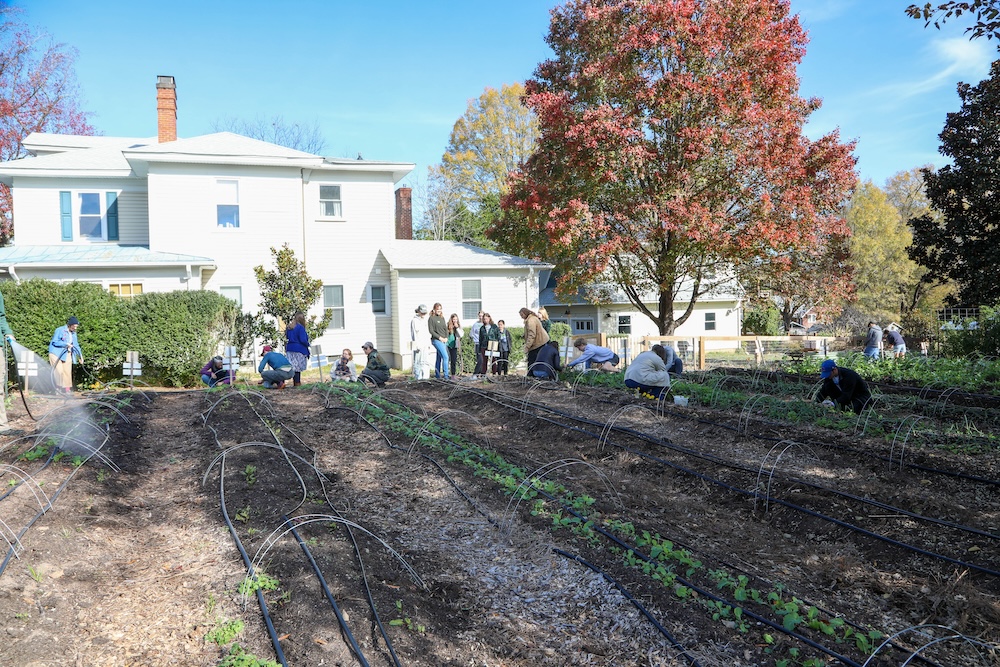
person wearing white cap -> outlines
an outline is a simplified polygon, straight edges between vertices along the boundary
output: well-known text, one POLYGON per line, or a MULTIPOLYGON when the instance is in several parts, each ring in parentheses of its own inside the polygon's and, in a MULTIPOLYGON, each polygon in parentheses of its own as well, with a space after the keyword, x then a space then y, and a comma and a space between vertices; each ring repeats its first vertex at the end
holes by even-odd
POLYGON ((427 320, 428 309, 425 304, 421 304, 415 309, 410 328, 411 340, 410 344, 412 355, 412 367, 414 378, 418 380, 429 379, 431 366, 432 342, 427 320))
POLYGON ((820 377, 824 382, 816 398, 817 402, 823 402, 829 404, 837 404, 841 410, 851 409, 856 413, 860 414, 864 407, 871 398, 870 392, 864 379, 857 373, 850 369, 838 367, 833 359, 827 359, 822 363, 820 377))

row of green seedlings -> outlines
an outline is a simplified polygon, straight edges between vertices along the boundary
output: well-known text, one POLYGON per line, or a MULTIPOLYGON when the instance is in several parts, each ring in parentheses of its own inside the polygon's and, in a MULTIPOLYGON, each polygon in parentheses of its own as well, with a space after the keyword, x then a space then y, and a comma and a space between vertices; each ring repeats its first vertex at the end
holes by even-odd
MULTIPOLYGON (((37 444, 33 447, 22 453, 18 458, 19 461, 30 462, 47 459, 58 444, 55 438, 50 437, 46 441, 37 444)), ((61 450, 52 455, 52 461, 57 463, 69 456, 68 463, 74 467, 80 467, 86 462, 86 458, 79 455, 70 456, 66 451, 61 450)), ((7 484, 15 485, 18 480, 12 480, 7 484)))
MULTIPOLYGON (((956 453, 981 454, 995 451, 1000 444, 1000 435, 992 431, 985 432, 969 419, 967 410, 953 409, 940 417, 950 417, 955 420, 948 423, 943 433, 928 431, 916 431, 912 442, 947 450, 956 453)), ((843 431, 855 431, 859 417, 853 413, 829 409, 815 402, 798 399, 786 401, 771 396, 762 400, 756 408, 766 417, 795 424, 807 422, 832 430, 843 431)), ((673 384, 674 393, 690 396, 697 402, 706 405, 713 403, 721 410, 742 408, 752 395, 742 391, 721 389, 706 385, 678 381, 673 384)), ((878 437, 888 442, 895 438, 897 430, 906 417, 897 418, 886 416, 879 408, 896 412, 902 408, 901 402, 909 405, 916 402, 915 397, 900 397, 894 396, 890 399, 884 397, 876 407, 876 414, 866 423, 865 434, 872 437, 878 437)), ((935 403, 925 401, 927 410, 933 412, 935 403)))
MULTIPOLYGON (((632 523, 603 517, 593 507, 595 499, 587 495, 577 495, 557 481, 534 478, 525 483, 526 473, 522 468, 509 463, 498 453, 467 442, 444 426, 432 423, 420 429, 418 416, 398 404, 376 398, 364 414, 384 428, 417 441, 428 449, 444 454, 449 462, 461 463, 470 468, 475 476, 492 480, 509 495, 518 493, 518 500, 532 501, 530 513, 549 522, 553 529, 567 529, 596 548, 600 543, 597 527, 634 542, 638 549, 650 548, 650 562, 636 556, 634 551, 612 546, 611 550, 622 558, 624 563, 643 572, 668 589, 680 601, 692 601, 708 609, 714 619, 745 635, 751 627, 741 608, 701 597, 691 588, 678 581, 678 568, 688 580, 697 575, 709 578, 720 591, 732 591, 736 600, 755 603, 780 618, 782 626, 790 631, 813 630, 833 638, 838 644, 851 643, 868 656, 872 650, 872 643, 884 636, 878 630, 858 631, 840 618, 829 618, 817 608, 786 594, 779 583, 770 591, 749 587, 749 580, 743 575, 735 576, 721 569, 709 571, 691 552, 647 531, 637 533, 632 523), (539 498, 540 493, 550 498, 539 498)), ((784 652, 788 657, 775 660, 778 667, 800 664, 810 667, 825 664, 820 658, 802 658, 800 650, 793 647, 784 652)), ((769 653, 779 648, 773 636, 765 634, 764 639, 769 653)), ((342 399, 347 405, 357 406, 361 401, 345 394, 342 399)))

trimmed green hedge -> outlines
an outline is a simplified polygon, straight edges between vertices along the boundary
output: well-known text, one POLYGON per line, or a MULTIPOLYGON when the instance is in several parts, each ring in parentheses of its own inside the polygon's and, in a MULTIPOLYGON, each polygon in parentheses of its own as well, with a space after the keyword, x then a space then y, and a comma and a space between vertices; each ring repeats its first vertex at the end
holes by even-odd
POLYGON ((214 291, 178 291, 166 293, 146 293, 127 300, 114 296, 99 285, 79 282, 58 283, 37 278, 19 283, 8 281, 0 284, 9 321, 18 342, 47 358, 47 350, 53 331, 64 324, 69 316, 76 316, 81 323, 77 333, 85 360, 75 378, 78 384, 121 377, 121 367, 127 350, 138 350, 145 382, 173 386, 191 385, 197 378, 197 371, 217 350, 226 318, 233 319, 237 305, 214 291))

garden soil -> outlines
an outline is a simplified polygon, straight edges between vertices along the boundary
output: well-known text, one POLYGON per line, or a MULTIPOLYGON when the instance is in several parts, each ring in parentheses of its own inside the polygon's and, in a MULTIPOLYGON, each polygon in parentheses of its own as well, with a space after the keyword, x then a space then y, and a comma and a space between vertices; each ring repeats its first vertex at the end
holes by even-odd
MULTIPOLYGON (((865 663, 856 635, 935 625, 928 636, 964 635, 935 648, 937 665, 1000 665, 990 644, 1000 640, 999 566, 1000 498, 994 485, 886 463, 901 452, 886 439, 870 439, 818 428, 757 422, 744 429, 739 414, 692 406, 657 416, 650 401, 622 391, 525 384, 514 378, 502 383, 393 381, 384 395, 420 416, 412 429, 388 429, 375 400, 364 403, 323 386, 237 392, 155 390, 49 403, 37 397, 9 409, 14 430, 0 436, 2 547, 22 532, 0 578, 0 666, 261 665, 278 658, 256 595, 244 593, 248 570, 233 531, 264 584, 269 619, 287 665, 400 665, 497 666, 578 665, 744 665, 865 663), (837 642, 823 630, 804 634, 844 656, 841 661, 752 618, 740 618, 690 588, 661 585, 621 546, 581 531, 568 514, 536 496, 516 504, 495 480, 425 446, 428 421, 440 425, 517 466, 573 490, 602 521, 661 536, 690 557, 670 570, 726 594, 719 573, 788 602, 855 625, 855 636, 837 642), (79 467, 69 455, 47 464, 24 454, 41 441, 75 442, 86 432, 108 434, 100 453, 79 467), (46 432, 49 422, 90 419, 69 438, 18 438, 46 432), (601 425, 611 421, 623 428, 601 439, 601 425), (955 532, 947 523, 974 526, 979 533, 955 532), (878 500, 880 506, 856 504, 854 497, 878 500), (941 560, 898 545, 912 543, 941 560), (92 398, 107 405, 91 416, 92 398), (739 490, 767 488, 755 497, 739 490)), ((907 453, 907 462, 990 480, 1000 478, 995 450, 972 457, 933 450, 907 453)), ((906 634, 870 664, 897 665, 929 639, 906 634)))

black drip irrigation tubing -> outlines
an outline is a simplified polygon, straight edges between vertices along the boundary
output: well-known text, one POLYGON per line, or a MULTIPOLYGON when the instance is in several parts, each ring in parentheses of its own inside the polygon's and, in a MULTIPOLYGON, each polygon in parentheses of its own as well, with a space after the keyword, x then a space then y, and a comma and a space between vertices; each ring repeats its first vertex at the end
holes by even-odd
MULTIPOLYGON (((836 496, 887 511, 907 516, 914 519, 991 539, 1000 539, 996 534, 977 528, 919 514, 875 500, 856 495, 797 478, 785 478, 787 481, 836 496)), ((708 454, 680 446, 670 441, 647 434, 627 427, 613 426, 616 431, 659 446, 742 472, 755 473, 753 469, 733 463, 715 455, 708 454)), ((561 416, 595 426, 606 426, 600 422, 576 416, 560 410, 546 406, 536 406, 561 416)), ((594 435, 588 431, 581 429, 583 433, 594 435)))
MULTIPOLYGON (((715 595, 708 590, 700 587, 677 575, 676 580, 686 587, 697 592, 701 596, 728 605, 733 608, 740 607, 745 615, 761 623, 802 642, 811 647, 829 656, 839 660, 850 667, 862 667, 864 666, 794 631, 790 631, 783 626, 726 599, 715 595)), ((646 562, 653 564, 654 562, 650 557, 595 524, 593 530, 620 547, 634 554, 646 562)), ((571 514, 585 523, 590 521, 587 516, 581 514, 555 497, 536 488, 536 492, 552 500, 561 506, 571 514)), ((395 403, 401 407, 408 410, 406 405, 395 403)), ((894 648, 901 648, 893 642, 894 648)), ((855 627, 861 627, 851 623, 855 627)))
MULTIPOLYGON (((15 554, 15 550, 16 544, 25 533, 30 529, 33 524, 45 514, 65 488, 73 477, 76 471, 73 472, 60 485, 48 501, 47 505, 39 511, 17 535, 15 541, 11 545, 4 559, 0 565, 0 577, 4 573, 11 559, 15 554)), ((45 465, 48 465, 55 453, 54 451, 45 465)))
POLYGON ((601 576, 614 587, 644 616, 651 622, 654 626, 693 667, 701 667, 697 660, 687 652, 687 648, 676 639, 669 631, 665 629, 649 611, 617 581, 601 568, 589 562, 578 555, 571 554, 559 548, 552 548, 554 553, 577 562, 583 565, 601 576))
MULTIPOLYGON (((224 520, 247 568, 248 577, 254 576, 255 572, 253 565, 240 540, 232 523, 226 507, 224 487, 224 460, 220 469, 220 504, 224 520)), ((257 588, 256 593, 257 601, 278 660, 283 667, 289 667, 285 657, 262 590, 257 588)))
POLYGON ((281 518, 290 529, 309 562, 320 584, 323 593, 335 614, 339 625, 351 650, 363 667, 369 667, 369 664, 350 630, 344 617, 331 592, 321 571, 307 546, 288 517, 282 513, 281 518))
MULTIPOLYGON (((847 522, 780 499, 770 499, 775 503, 818 519, 827 521, 866 536, 933 559, 939 560, 963 567, 995 577, 1000 578, 1000 572, 927 550, 868 530, 847 522)), ((741 495, 753 498, 759 498, 759 494, 733 486, 705 474, 645 453, 612 442, 609 437, 606 442, 624 451, 690 475, 741 495)), ((578 431, 597 439, 601 436, 587 430, 565 424, 552 419, 532 414, 515 406, 509 405, 479 392, 474 393, 489 398, 498 404, 516 411, 564 428, 578 431)), ((565 415, 581 422, 599 424, 590 420, 569 415, 565 415)), ((543 409, 559 414, 559 411, 544 406, 543 409)), ((648 441, 653 441, 649 436, 638 436, 648 441)), ((622 430, 617 427, 611 427, 616 430, 622 430)))

